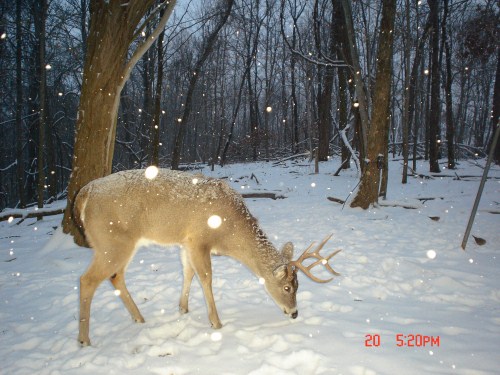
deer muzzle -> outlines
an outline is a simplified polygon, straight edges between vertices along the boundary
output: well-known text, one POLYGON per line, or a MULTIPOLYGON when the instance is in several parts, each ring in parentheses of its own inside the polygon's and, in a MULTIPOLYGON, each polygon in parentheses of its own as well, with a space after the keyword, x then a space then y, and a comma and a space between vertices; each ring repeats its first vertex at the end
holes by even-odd
POLYGON ((296 319, 298 315, 298 310, 295 308, 290 311, 284 310, 284 313, 293 319, 296 319))

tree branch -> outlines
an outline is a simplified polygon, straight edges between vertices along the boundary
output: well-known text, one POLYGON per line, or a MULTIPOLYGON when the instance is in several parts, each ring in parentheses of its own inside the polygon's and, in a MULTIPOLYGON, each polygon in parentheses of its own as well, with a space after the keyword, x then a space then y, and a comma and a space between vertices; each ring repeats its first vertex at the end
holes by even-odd
POLYGON ((153 32, 134 52, 132 56, 124 68, 121 81, 118 86, 120 92, 128 80, 130 76, 131 72, 133 68, 144 54, 151 46, 158 37, 161 32, 164 28, 169 18, 173 11, 174 7, 176 3, 176 0, 166 0, 163 4, 158 7, 167 6, 167 8, 160 20, 158 25, 153 32))

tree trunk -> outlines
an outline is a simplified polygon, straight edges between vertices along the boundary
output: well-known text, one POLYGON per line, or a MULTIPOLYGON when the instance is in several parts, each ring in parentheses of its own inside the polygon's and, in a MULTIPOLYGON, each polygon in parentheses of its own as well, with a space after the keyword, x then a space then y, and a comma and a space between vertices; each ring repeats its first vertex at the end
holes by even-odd
POLYGON ((17 0, 16 3, 16 139, 17 185, 19 200, 19 208, 25 208, 26 202, 24 188, 24 168, 23 145, 23 122, 22 118, 23 100, 22 71, 22 21, 21 17, 22 11, 21 0, 17 0))
POLYGON ((409 154, 409 131, 410 127, 409 116, 409 110, 410 102, 409 98, 410 90, 410 77, 411 73, 410 60, 411 47, 410 45, 411 39, 410 26, 411 22, 410 15, 410 4, 409 0, 405 0, 405 29, 404 38, 406 42, 404 46, 404 81, 403 102, 402 125, 402 144, 403 164, 402 183, 407 184, 409 154))
MULTIPOLYGON (((494 90, 493 99, 493 105, 491 121, 493 135, 496 130, 500 125, 499 121, 500 117, 500 47, 497 51, 497 65, 496 70, 494 90)), ((495 163, 500 165, 500 142, 497 142, 496 147, 494 153, 494 157, 495 163)))
POLYGON ((442 30, 444 47, 445 49, 445 65, 446 69, 445 84, 446 119, 446 133, 448 157, 448 169, 455 169, 455 145, 454 141, 455 135, 455 129, 453 116, 452 97, 452 74, 451 55, 450 44, 447 30, 448 8, 448 4, 449 0, 444 0, 444 10, 442 30))
MULTIPOLYGON (((334 14, 333 23, 333 30, 332 39, 338 42, 337 51, 337 55, 339 59, 343 59, 348 65, 352 65, 350 58, 347 35, 346 34, 345 18, 342 5, 339 0, 332 0, 333 14, 334 14)), ((348 79, 349 77, 347 68, 337 68, 338 80, 338 106, 339 130, 342 132, 348 126, 349 116, 349 110, 348 106, 349 102, 349 94, 353 96, 353 88, 348 83, 348 79)), ((345 142, 342 142, 341 151, 341 155, 342 169, 350 169, 350 163, 351 151, 345 142)), ((356 112, 355 121, 359 117, 356 112)), ((345 134, 347 141, 349 135, 345 134)))
MULTIPOLYGON (((296 90, 296 67, 295 69, 297 59, 294 53, 291 57, 291 65, 290 69, 291 79, 291 94, 292 116, 292 153, 299 154, 299 133, 298 106, 296 90)), ((296 45, 296 31, 294 27, 292 40, 294 49, 296 45)))
MULTIPOLYGON (((334 68, 330 66, 318 68, 323 71, 321 84, 318 88, 317 106, 318 114, 318 152, 317 156, 319 161, 327 161, 329 154, 329 144, 331 135, 332 117, 332 100, 334 77, 334 68)), ((336 40, 335 18, 336 14, 332 8, 328 49, 328 58, 334 59, 336 52, 335 44, 336 40)), ((320 23, 319 16, 318 1, 316 0, 314 7, 314 18, 316 47, 320 54, 322 48, 320 38, 321 33, 316 26, 320 23)))
MULTIPOLYGON (((247 77, 248 96, 249 106, 249 124, 250 138, 252 153, 252 160, 257 161, 258 154, 259 138, 259 130, 258 111, 258 107, 257 98, 254 89, 254 83, 252 83, 252 76, 250 73, 247 77)), ((254 74, 256 73, 255 64, 254 66, 254 74)))
POLYGON ((91 17, 80 102, 77 119, 72 172, 68 188, 68 201, 63 220, 63 232, 72 234, 77 244, 84 245, 85 241, 72 219, 73 200, 80 188, 94 179, 111 174, 119 102, 122 89, 136 63, 152 44, 164 27, 175 4, 175 0, 165 3, 166 11, 157 28, 150 37, 137 47, 131 58, 127 59, 130 46, 137 37, 136 33, 137 27, 149 8, 154 4, 156 0, 129 2, 125 6, 118 1, 104 2, 93 0, 91 4, 91 17))
MULTIPOLYGON (((159 166, 159 159, 161 116, 161 102, 163 79, 163 43, 165 31, 163 30, 158 37, 157 46, 157 63, 158 67, 157 80, 154 99, 154 111, 151 126, 151 131, 152 137, 150 150, 150 161, 151 165, 159 166)), ((163 9, 160 14, 160 19, 163 15, 163 9)))
MULTIPOLYGON (((40 56, 39 73, 40 84, 39 87, 39 137, 38 144, 37 167, 38 174, 37 193, 37 207, 42 209, 44 204, 45 180, 45 175, 44 170, 45 166, 44 157, 45 146, 46 120, 46 74, 45 51, 46 16, 47 14, 47 0, 41 0, 38 6, 40 7, 39 20, 36 22, 39 22, 39 58, 40 56)), ((40 216, 38 220, 42 219, 40 216)))
MULTIPOLYGON (((154 58, 152 52, 153 49, 149 49, 142 57, 142 72, 143 94, 143 102, 140 114, 139 135, 139 146, 141 158, 140 166, 143 168, 148 161, 147 152, 151 144, 151 140, 153 135, 151 125, 153 121, 154 101, 153 83, 154 81, 154 58)), ((145 38, 148 38, 150 34, 153 20, 151 21, 146 28, 147 29, 145 38)))
POLYGON ((430 172, 436 173, 440 173, 439 160, 440 130, 440 112, 441 108, 440 101, 440 90, 439 39, 439 0, 428 0, 429 8, 429 15, 432 27, 430 42, 431 54, 431 91, 429 115, 429 158, 430 172))
POLYGON ((345 32, 348 40, 349 60, 351 63, 352 67, 358 106, 357 109, 359 113, 359 126, 360 160, 364 160, 367 154, 368 132, 370 126, 369 107, 369 98, 367 94, 367 88, 363 79, 362 73, 356 41, 351 6, 351 2, 347 0, 341 0, 344 13, 345 23, 345 32))
POLYGON ((427 36, 431 28, 430 20, 428 17, 424 31, 421 37, 415 54, 409 80, 408 95, 408 115, 407 113, 408 129, 409 133, 413 132, 413 146, 412 155, 413 153, 412 167, 413 171, 417 171, 416 159, 417 161, 417 150, 418 134, 420 126, 420 116, 416 116, 422 112, 415 110, 416 104, 416 93, 423 90, 417 90, 417 85, 422 87, 422 80, 417 81, 421 67, 422 57, 427 36))
POLYGON ((365 169, 364 169, 359 190, 356 196, 351 203, 351 207, 359 207, 366 209, 372 204, 377 203, 378 199, 380 179, 380 173, 385 162, 382 158, 387 150, 388 136, 387 138, 390 119, 390 100, 392 77, 393 33, 396 5, 396 0, 383 0, 382 3, 383 8, 379 39, 379 45, 377 55, 377 67, 373 98, 373 109, 372 122, 369 129, 367 154, 369 162, 365 169))

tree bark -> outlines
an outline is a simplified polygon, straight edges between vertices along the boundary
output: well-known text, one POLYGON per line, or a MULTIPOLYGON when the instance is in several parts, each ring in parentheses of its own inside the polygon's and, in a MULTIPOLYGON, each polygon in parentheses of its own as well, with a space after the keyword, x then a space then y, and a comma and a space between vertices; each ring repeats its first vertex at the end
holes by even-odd
POLYGON ((176 1, 165 2, 166 11, 157 28, 146 41, 140 44, 128 60, 127 57, 130 46, 140 33, 143 26, 138 27, 139 23, 155 0, 129 2, 125 6, 117 1, 105 2, 94 0, 91 4, 91 18, 87 44, 87 52, 84 67, 84 75, 77 120, 72 172, 68 189, 68 201, 63 220, 63 232, 72 234, 77 244, 84 245, 85 241, 72 219, 72 209, 74 197, 82 187, 92 180, 111 174, 115 139, 118 108, 122 89, 136 63, 156 39, 168 20, 176 1))
POLYGON ((376 78, 373 97, 373 107, 372 122, 369 129, 367 154, 369 161, 363 172, 360 187, 356 196, 351 203, 351 207, 359 207, 366 209, 371 205, 378 202, 380 178, 380 167, 383 167, 384 161, 380 159, 382 165, 378 162, 378 158, 383 157, 387 149, 388 137, 388 129, 390 121, 390 104, 393 45, 393 31, 395 16, 396 4, 396 0, 382 0, 382 16, 379 39, 379 46, 377 54, 377 61, 376 78))

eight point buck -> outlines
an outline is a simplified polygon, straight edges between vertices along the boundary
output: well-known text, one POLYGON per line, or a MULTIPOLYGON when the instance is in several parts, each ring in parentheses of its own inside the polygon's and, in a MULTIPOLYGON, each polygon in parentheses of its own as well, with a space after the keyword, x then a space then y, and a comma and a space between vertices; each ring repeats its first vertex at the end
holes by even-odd
POLYGON ((95 290, 103 280, 109 279, 118 292, 124 304, 136 322, 145 322, 126 287, 124 273, 138 247, 146 240, 165 245, 170 244, 180 244, 184 278, 179 306, 182 313, 188 312, 188 297, 193 275, 197 275, 202 286, 212 327, 218 328, 222 327, 216 308, 212 291, 211 254, 227 255, 243 263, 258 277, 264 280, 266 289, 283 312, 293 318, 298 316, 296 296, 298 286, 297 273, 298 268, 316 282, 328 282, 312 275, 310 269, 321 262, 331 274, 338 275, 327 263, 339 250, 324 258, 319 253, 329 236, 314 250, 307 248, 297 261, 293 261, 293 245, 287 242, 279 252, 268 240, 247 208, 241 196, 220 180, 175 171, 160 169, 154 178, 146 178, 144 170, 132 170, 119 172, 93 181, 82 188, 75 199, 74 220, 83 231, 89 244, 94 250, 93 260, 80 280, 80 302, 79 341, 83 346, 90 345, 89 332, 90 308, 95 290), (308 258, 316 258, 315 262, 306 266, 301 263, 308 258))

